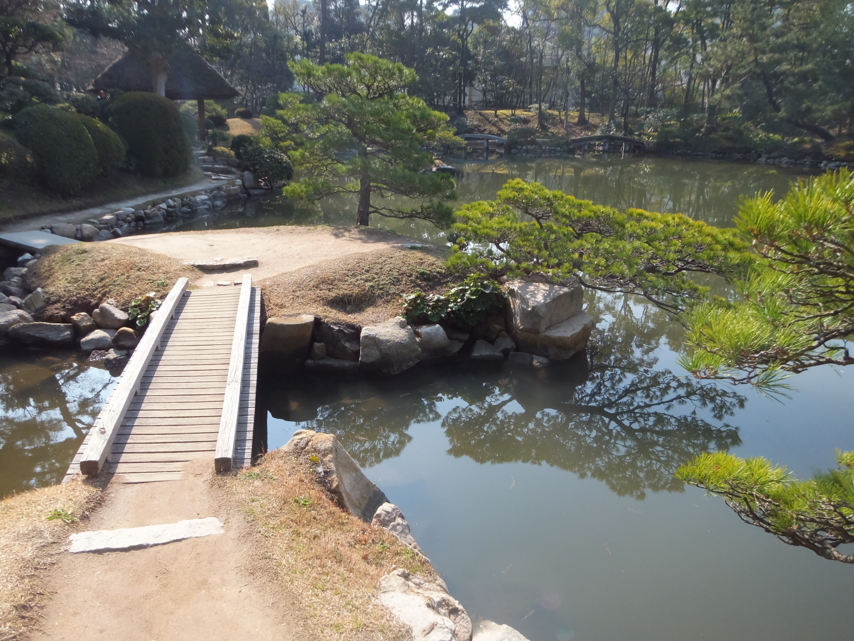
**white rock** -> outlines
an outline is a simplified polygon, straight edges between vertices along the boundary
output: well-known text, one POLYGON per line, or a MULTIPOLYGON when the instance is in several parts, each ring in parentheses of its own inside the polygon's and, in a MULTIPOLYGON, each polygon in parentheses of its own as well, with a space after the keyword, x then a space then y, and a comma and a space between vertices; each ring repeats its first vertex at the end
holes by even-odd
POLYGON ((528 639, 512 627, 505 625, 500 625, 491 621, 482 621, 477 626, 473 639, 473 641, 529 641, 528 639))
POLYGON ((510 316, 513 332, 523 331, 536 334, 545 332, 549 328, 564 321, 582 312, 583 294, 581 286, 577 284, 567 287, 545 283, 516 281, 508 282, 507 290, 510 307, 510 316))
POLYGON ((95 323, 102 329, 117 329, 126 325, 128 321, 128 315, 114 305, 107 302, 100 304, 100 307, 93 312, 92 317, 95 323))
POLYGON ((82 338, 80 342, 81 349, 84 351, 101 350, 109 350, 112 346, 112 340, 117 330, 108 330, 98 329, 91 332, 82 338))
POLYGON ((445 350, 449 345, 449 339, 444 329, 440 325, 433 324, 413 328, 418 339, 421 349, 425 351, 445 350))
POLYGON ((505 357, 504 353, 498 348, 484 340, 478 340, 473 347, 471 355, 471 359, 475 360, 490 361, 503 361, 505 357))
POLYGON ((472 631, 470 619, 461 604, 448 594, 446 588, 439 578, 433 583, 412 575, 405 570, 399 569, 380 579, 379 598, 381 603, 409 628, 413 641, 470 641, 472 631))
POLYGON ((594 324, 592 317, 585 313, 581 313, 563 322, 549 328, 546 332, 539 334, 528 333, 520 331, 516 333, 516 340, 520 350, 526 352, 546 357, 552 360, 566 360, 585 348, 594 324))
POLYGON ((408 327, 405 320, 398 317, 377 325, 363 327, 360 336, 360 368, 364 371, 395 375, 410 368, 422 360, 423 354, 419 346, 412 329, 408 327))
POLYGON ((5 336, 10 328, 18 324, 25 323, 32 323, 34 320, 32 316, 23 310, 14 309, 10 311, 0 312, 0 337, 5 336))
POLYGON ((70 553, 99 552, 149 547, 186 539, 203 537, 223 533, 223 525, 216 516, 202 519, 185 520, 169 524, 76 533, 69 536, 70 553))
POLYGON ((390 532, 404 544, 420 552, 421 550, 411 533, 410 527, 399 508, 395 505, 390 503, 384 503, 378 508, 373 517, 372 521, 372 525, 384 528, 390 532))

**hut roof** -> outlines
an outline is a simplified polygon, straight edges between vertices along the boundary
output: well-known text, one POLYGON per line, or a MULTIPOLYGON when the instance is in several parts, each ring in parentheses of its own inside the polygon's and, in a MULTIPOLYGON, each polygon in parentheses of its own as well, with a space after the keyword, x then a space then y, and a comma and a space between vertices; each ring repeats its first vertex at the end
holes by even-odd
MULTIPOLYGON (((165 90, 166 97, 173 100, 225 100, 239 95, 238 91, 233 87, 211 66, 193 51, 189 49, 183 52, 168 56, 169 70, 165 90)), ((96 78, 93 84, 94 90, 120 89, 124 91, 152 91, 152 78, 147 63, 140 55, 128 50, 123 56, 114 62, 96 78)))

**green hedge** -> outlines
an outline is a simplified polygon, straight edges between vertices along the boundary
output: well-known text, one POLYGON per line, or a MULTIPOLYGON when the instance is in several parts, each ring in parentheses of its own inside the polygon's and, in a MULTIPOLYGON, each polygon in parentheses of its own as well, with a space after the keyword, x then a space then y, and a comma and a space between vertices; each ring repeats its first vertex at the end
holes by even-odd
POLYGON ((253 113, 250 109, 246 108, 239 108, 235 110, 235 117, 243 119, 249 119, 253 118, 253 113))
POLYGON ((15 133, 17 140, 32 153, 39 176, 49 189, 65 195, 72 195, 80 191, 96 177, 98 160, 97 152, 91 136, 77 114, 43 105, 39 105, 23 109, 15 118, 15 133))
POLYGON ((0 134, 0 175, 5 175, 20 178, 29 177, 34 173, 35 167, 31 153, 22 145, 13 138, 6 135, 0 134))
POLYGON ((91 136, 97 153, 99 170, 102 175, 108 175, 121 165, 125 158, 126 149, 124 144, 117 134, 102 122, 88 116, 78 114, 78 118, 91 136))
POLYGON ((129 92, 120 97, 113 105, 111 111, 111 119, 115 129, 127 144, 130 153, 135 157, 137 166, 144 175, 155 177, 179 175, 187 169, 191 160, 191 145, 184 128, 182 117, 173 102, 164 97, 145 92, 129 92))
POLYGON ((289 158, 283 153, 275 149, 262 147, 255 145, 250 145, 242 148, 238 157, 255 176, 264 188, 271 189, 278 183, 292 179, 294 171, 293 166, 289 158))

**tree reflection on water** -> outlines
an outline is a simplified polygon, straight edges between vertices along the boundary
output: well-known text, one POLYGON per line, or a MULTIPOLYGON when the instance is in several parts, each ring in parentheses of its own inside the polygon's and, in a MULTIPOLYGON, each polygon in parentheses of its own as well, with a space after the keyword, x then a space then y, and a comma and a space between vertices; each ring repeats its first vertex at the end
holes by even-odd
POLYGON ((352 456, 366 468, 400 454, 413 438, 408 432, 412 424, 436 423, 445 431, 451 456, 468 457, 481 464, 517 462, 552 466, 603 481, 616 494, 641 499, 650 491, 682 491, 683 483, 672 476, 677 466, 702 452, 729 449, 741 443, 738 430, 724 421, 745 405, 745 398, 732 391, 657 367, 661 342, 673 348, 681 344, 681 327, 656 308, 623 297, 601 296, 589 298, 588 308, 599 321, 595 335, 599 337, 585 356, 538 372, 505 364, 499 368, 471 364, 421 370, 391 379, 351 382, 303 381, 283 394, 277 391, 268 407, 273 416, 300 423, 300 427, 337 434, 352 456))
POLYGON ((59 483, 67 470, 70 462, 100 410, 114 380, 107 371, 77 361, 72 358, 59 358, 34 352, 26 352, 13 356, 3 356, 0 360, 0 496, 30 488, 59 483))

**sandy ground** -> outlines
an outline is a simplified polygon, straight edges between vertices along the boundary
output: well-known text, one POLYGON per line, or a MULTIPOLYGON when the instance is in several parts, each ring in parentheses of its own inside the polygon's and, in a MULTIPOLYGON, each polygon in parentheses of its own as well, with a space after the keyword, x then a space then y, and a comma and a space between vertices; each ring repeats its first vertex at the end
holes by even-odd
POLYGON ((209 285, 216 281, 251 273, 255 281, 341 257, 347 254, 378 251, 394 248, 413 241, 404 237, 376 230, 339 227, 274 227, 192 232, 179 232, 125 237, 108 242, 138 247, 185 261, 228 259, 251 257, 260 261, 257 268, 213 272, 192 284, 209 285))
POLYGON ((47 583, 54 595, 45 609, 40 632, 33 634, 32 639, 57 641, 100 640, 145 641, 173 639, 215 641, 249 637, 259 640, 293 640, 299 623, 287 595, 277 591, 275 581, 265 576, 264 565, 247 534, 247 526, 239 514, 229 513, 219 502, 208 482, 214 468, 211 460, 205 459, 190 462, 185 480, 132 485, 110 484, 105 505, 95 513, 86 530, 110 529, 176 522, 180 520, 217 516, 224 524, 224 534, 182 541, 145 549, 95 554, 64 554, 47 583))

